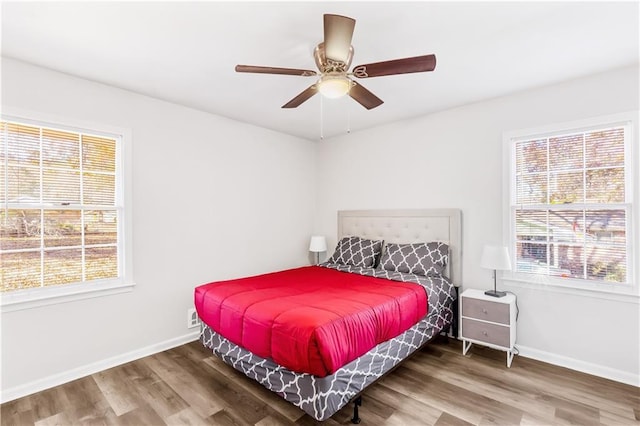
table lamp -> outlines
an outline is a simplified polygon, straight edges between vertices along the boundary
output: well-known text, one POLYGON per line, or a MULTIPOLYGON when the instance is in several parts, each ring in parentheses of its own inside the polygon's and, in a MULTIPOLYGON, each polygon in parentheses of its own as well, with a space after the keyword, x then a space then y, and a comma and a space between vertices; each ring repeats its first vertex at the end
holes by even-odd
POLYGON ((324 236, 312 236, 309 247, 309 251, 316 253, 316 264, 319 264, 319 254, 322 252, 326 252, 327 250, 326 240, 324 236))
POLYGON ((507 247, 485 245, 483 249, 480 266, 484 268, 493 270, 494 285, 494 289, 485 291, 483 294, 494 297, 504 297, 507 293, 503 291, 497 291, 496 288, 497 270, 511 270, 511 263, 507 247))

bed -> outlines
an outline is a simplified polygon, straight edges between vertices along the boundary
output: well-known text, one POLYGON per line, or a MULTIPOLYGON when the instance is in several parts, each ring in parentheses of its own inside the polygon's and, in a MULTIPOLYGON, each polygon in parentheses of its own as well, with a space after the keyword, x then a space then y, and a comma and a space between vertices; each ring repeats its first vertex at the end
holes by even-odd
POLYGON ((328 261, 316 266, 309 266, 252 277, 209 283, 195 288, 195 307, 202 321, 201 342, 223 361, 300 408, 318 421, 326 420, 352 400, 354 404, 353 423, 359 422, 358 409, 364 389, 400 364, 437 335, 450 329, 455 317, 456 286, 461 282, 461 213, 456 209, 432 210, 366 210, 338 212, 338 242, 334 253, 328 261))

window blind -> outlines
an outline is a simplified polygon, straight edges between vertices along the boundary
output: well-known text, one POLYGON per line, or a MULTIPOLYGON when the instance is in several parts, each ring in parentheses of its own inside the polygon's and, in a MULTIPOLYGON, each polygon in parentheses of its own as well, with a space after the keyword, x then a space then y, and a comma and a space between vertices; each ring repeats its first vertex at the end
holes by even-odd
POLYGON ((110 279, 119 277, 119 247, 118 224, 123 207, 117 203, 117 149, 118 139, 1 120, 0 125, 0 272, 0 287, 3 292, 16 290, 110 279))
POLYGON ((516 141, 514 158, 515 184, 511 202, 512 215, 515 225, 516 272, 607 282, 627 283, 627 253, 628 223, 630 219, 630 206, 626 197, 627 177, 625 167, 625 125, 516 141))

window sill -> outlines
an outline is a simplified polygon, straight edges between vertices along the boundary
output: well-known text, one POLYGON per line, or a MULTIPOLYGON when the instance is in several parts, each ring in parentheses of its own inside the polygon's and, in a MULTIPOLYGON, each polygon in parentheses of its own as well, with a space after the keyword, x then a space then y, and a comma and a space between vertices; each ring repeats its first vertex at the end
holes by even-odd
POLYGON ((515 287, 575 296, 596 298, 603 300, 609 300, 635 304, 640 304, 640 294, 637 293, 638 289, 632 286, 621 288, 617 287, 613 289, 604 289, 596 287, 584 288, 568 285, 563 285, 545 281, 536 281, 529 279, 519 277, 503 276, 502 281, 504 287, 515 287))
POLYGON ((6 294, 0 295, 0 301, 1 313, 5 313, 70 302, 80 300, 123 293, 132 291, 135 285, 134 283, 110 282, 105 283, 83 284, 75 284, 56 287, 18 291, 6 294))

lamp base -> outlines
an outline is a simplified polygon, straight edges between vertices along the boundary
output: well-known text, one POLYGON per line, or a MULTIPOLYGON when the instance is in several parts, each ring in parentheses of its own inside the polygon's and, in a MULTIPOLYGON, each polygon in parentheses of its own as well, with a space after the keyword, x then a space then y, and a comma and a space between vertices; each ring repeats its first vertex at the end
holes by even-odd
POLYGON ((506 292, 502 291, 490 290, 488 290, 484 292, 484 294, 489 296, 496 297, 501 298, 499 297, 504 297, 508 294, 506 292))

